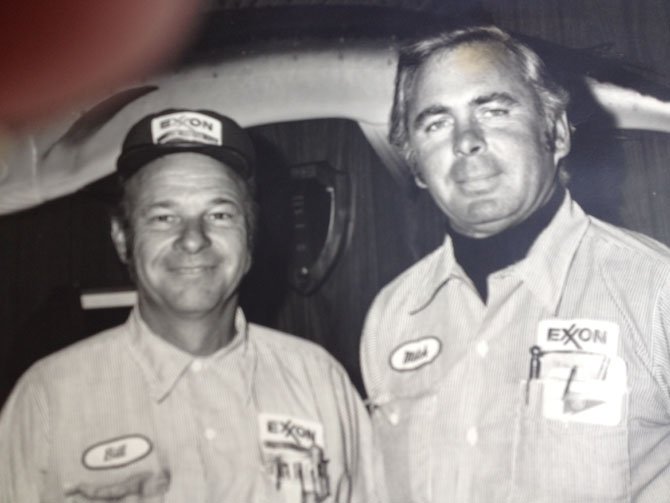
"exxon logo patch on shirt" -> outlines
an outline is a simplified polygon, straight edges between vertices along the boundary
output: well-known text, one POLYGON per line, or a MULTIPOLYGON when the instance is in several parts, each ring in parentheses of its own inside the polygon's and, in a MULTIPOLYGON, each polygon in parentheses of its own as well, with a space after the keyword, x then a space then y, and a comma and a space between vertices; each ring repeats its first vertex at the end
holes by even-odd
POLYGON ((162 144, 184 142, 191 142, 209 145, 221 145, 221 122, 214 118, 195 112, 177 112, 154 118, 151 122, 152 139, 154 144, 162 144))
POLYGON ((107 440, 89 447, 82 455, 82 462, 85 467, 92 470, 98 470, 118 468, 129 465, 142 459, 150 453, 152 449, 152 444, 149 439, 141 435, 134 434, 107 440))
POLYGON ((397 371, 410 371, 418 369, 434 361, 441 351, 441 343, 439 339, 433 336, 427 336, 422 338, 402 344, 392 351, 389 358, 390 366, 397 371))
POLYGON ((273 480, 273 486, 277 491, 278 501, 324 501, 330 494, 330 477, 328 471, 328 459, 325 453, 323 424, 317 422, 282 414, 262 413, 258 416, 259 434, 266 474, 273 480))
POLYGON ((266 445, 272 446, 289 444, 305 448, 316 445, 317 446, 324 447, 323 427, 320 423, 290 416, 279 414, 260 413, 258 417, 259 425, 259 435, 262 442, 266 445))
POLYGON ((610 321, 587 319, 548 319, 541 320, 538 326, 537 343, 545 351, 585 351, 613 356, 617 354, 619 338, 619 325, 610 321))

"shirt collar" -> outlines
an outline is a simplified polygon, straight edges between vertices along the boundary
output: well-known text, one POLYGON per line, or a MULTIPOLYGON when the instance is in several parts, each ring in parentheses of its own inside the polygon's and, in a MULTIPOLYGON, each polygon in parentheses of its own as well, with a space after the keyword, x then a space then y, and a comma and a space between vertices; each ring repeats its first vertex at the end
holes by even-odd
POLYGON ((466 276, 455 260, 452 241, 447 234, 442 245, 442 246, 423 260, 420 266, 418 286, 416 293, 415 301, 411 305, 412 308, 410 312, 412 314, 420 311, 429 305, 435 297, 440 289, 452 278, 459 278, 465 280, 466 276))
POLYGON ((242 310, 238 308, 236 312, 235 323, 236 334, 229 344, 210 355, 202 357, 193 355, 178 348, 153 332, 142 318, 138 307, 135 306, 127 322, 129 336, 128 340, 131 353, 141 368, 148 382, 152 398, 157 401, 162 401, 174 388, 180 379, 197 360, 202 362, 203 368, 221 365, 232 365, 234 360, 241 359, 242 374, 249 397, 251 396, 253 376, 255 368, 255 359, 253 349, 249 343, 248 330, 248 325, 242 310))
MULTIPOLYGON (((578 204, 572 200, 566 189, 566 195, 556 214, 547 227, 540 234, 524 259, 494 274, 516 274, 549 310, 555 311, 561 296, 568 270, 578 246, 588 226, 588 218, 578 204)), ((425 259, 424 267, 419 272, 419 286, 411 314, 420 311, 429 305, 443 286, 449 281, 456 278, 467 281, 465 273, 455 260, 451 238, 447 235, 442 246, 425 259)))
POLYGON ((566 190, 566 196, 561 206, 549 225, 538 237, 525 259, 507 268, 509 273, 518 275, 526 285, 540 300, 549 311, 555 312, 563 292, 567 275, 577 249, 589 225, 588 217, 577 203, 572 200, 566 190))

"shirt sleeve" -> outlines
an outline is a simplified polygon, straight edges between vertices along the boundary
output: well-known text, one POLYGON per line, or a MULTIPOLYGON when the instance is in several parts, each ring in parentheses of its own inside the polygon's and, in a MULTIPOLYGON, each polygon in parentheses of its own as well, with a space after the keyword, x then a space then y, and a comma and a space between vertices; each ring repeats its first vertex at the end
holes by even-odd
MULTIPOLYGON (((382 388, 384 380, 378 361, 380 353, 378 335, 381 315, 386 308, 386 301, 380 293, 373 303, 367 314, 362 333, 360 352, 360 358, 361 370, 370 410, 374 410, 387 399, 382 388)), ((372 432, 372 448, 374 469, 373 474, 375 484, 383 490, 383 501, 390 501, 388 495, 388 487, 385 469, 386 465, 383 458, 382 437, 379 433, 380 431, 376 422, 380 420, 380 415, 373 412, 371 416, 372 432)))
POLYGON ((368 396, 368 401, 375 401, 380 392, 380 384, 381 380, 379 373, 376 359, 380 356, 377 345, 378 340, 377 335, 379 328, 380 313, 382 310, 380 295, 374 301, 367 314, 363 328, 360 349, 360 360, 361 370, 366 392, 368 396))
POLYGON ((653 371, 655 379, 664 392, 666 397, 666 412, 670 416, 670 275, 669 275, 658 295, 654 312, 652 331, 652 338, 651 357, 653 364, 653 371))
POLYGON ((47 405, 44 389, 39 383, 34 367, 21 378, 0 413, 0 503, 35 503, 46 501, 42 496, 46 471, 46 459, 48 450, 47 405))
POLYGON ((349 472, 350 488, 340 487, 336 488, 335 502, 364 503, 379 503, 387 501, 385 494, 385 487, 376 474, 378 455, 374 445, 370 418, 360 397, 350 381, 345 371, 338 364, 333 366, 333 377, 335 388, 339 390, 341 407, 341 416, 340 420, 345 430, 344 439, 347 456, 347 468, 349 472))

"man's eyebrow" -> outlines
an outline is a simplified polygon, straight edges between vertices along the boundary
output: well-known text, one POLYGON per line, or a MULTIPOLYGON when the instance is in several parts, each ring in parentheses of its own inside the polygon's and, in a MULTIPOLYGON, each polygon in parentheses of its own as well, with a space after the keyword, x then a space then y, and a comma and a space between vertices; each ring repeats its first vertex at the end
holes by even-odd
POLYGON ((149 204, 144 207, 144 211, 150 211, 154 209, 170 209, 174 207, 175 205, 169 201, 167 200, 158 200, 160 201, 156 201, 149 204))
POLYGON ((519 101, 509 94, 504 92, 495 92, 487 95, 477 97, 471 101, 472 104, 477 106, 495 102, 496 103, 508 105, 515 105, 519 103, 519 101))
MULTIPOLYGON (((150 211, 156 209, 173 209, 179 206, 179 204, 168 199, 166 200, 161 200, 155 201, 145 206, 144 211, 150 211)), ((211 206, 228 204, 233 205, 239 206, 239 204, 234 198, 230 197, 220 196, 215 196, 206 203, 211 206)))
POLYGON ((209 201, 209 204, 214 206, 217 205, 226 205, 226 204, 230 205, 239 206, 239 202, 233 198, 231 197, 218 196, 213 198, 209 201))
POLYGON ((451 108, 443 105, 431 105, 420 112, 415 118, 412 123, 414 128, 419 128, 423 122, 425 122, 428 117, 449 113, 451 108))

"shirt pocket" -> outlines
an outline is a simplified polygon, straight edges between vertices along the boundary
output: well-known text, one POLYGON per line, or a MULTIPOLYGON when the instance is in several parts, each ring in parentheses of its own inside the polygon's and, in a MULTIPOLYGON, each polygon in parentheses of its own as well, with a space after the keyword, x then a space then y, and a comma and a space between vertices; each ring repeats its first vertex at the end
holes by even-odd
POLYGON ((519 397, 516 418, 512 466, 512 484, 509 501, 515 503, 529 502, 596 503, 621 503, 630 501, 630 487, 627 420, 628 398, 627 392, 620 393, 618 406, 620 410, 617 422, 604 416, 600 423, 591 416, 590 422, 581 422, 578 413, 588 412, 588 407, 596 407, 593 402, 568 403, 560 410, 565 419, 556 419, 555 407, 551 400, 564 400, 563 390, 565 383, 558 383, 545 379, 534 379, 529 382, 525 380, 519 384, 519 397))
POLYGON ((431 493, 432 483, 431 479, 434 466, 430 424, 432 424, 436 409, 437 399, 436 392, 426 391, 404 396, 392 396, 372 402, 372 416, 375 429, 376 442, 383 454, 385 474, 390 502, 415 503, 423 503, 432 501, 431 493))
POLYGON ((64 453, 57 462, 59 467, 63 495, 65 503, 76 503, 82 501, 129 501, 141 503, 162 503, 167 500, 167 494, 170 488, 172 475, 169 467, 163 465, 159 459, 155 441, 142 434, 127 434, 119 436, 111 436, 100 442, 89 444, 84 448, 75 448, 64 453))
POLYGON ((136 503, 163 503, 168 501, 166 492, 170 482, 169 472, 154 473, 156 472, 142 471, 144 472, 127 472, 119 477, 110 477, 106 480, 99 479, 94 482, 81 482, 74 488, 70 488, 64 493, 65 503, 75 503, 97 501, 113 501, 119 503, 131 502, 136 503))

